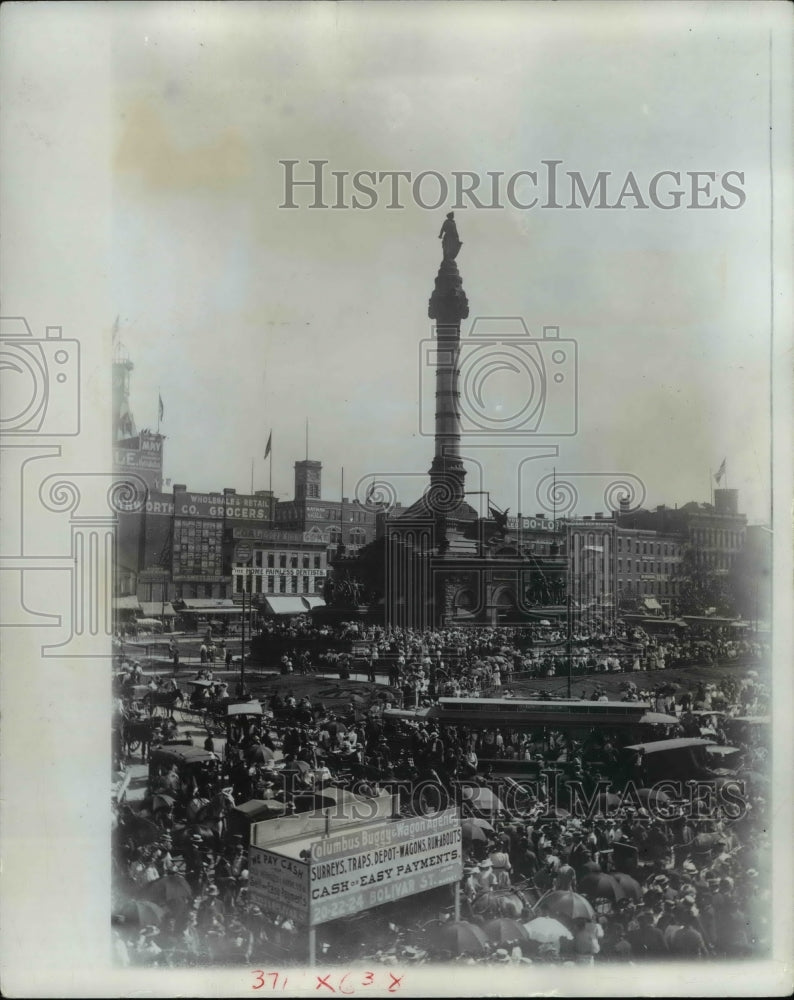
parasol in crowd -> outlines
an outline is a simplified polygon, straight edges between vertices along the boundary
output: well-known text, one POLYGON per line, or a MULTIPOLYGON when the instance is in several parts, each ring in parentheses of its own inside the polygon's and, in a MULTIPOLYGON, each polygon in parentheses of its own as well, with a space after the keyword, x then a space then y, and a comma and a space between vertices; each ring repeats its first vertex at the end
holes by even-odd
POLYGON ((163 876, 149 883, 144 890, 143 895, 149 901, 168 906, 169 905, 187 906, 193 901, 193 892, 187 880, 181 875, 174 873, 163 876))
POLYGON ((541 944, 556 943, 563 939, 573 940, 573 935, 564 925, 554 918, 542 916, 537 917, 523 925, 528 940, 541 944))
POLYGON ((478 926, 466 921, 459 921, 443 925, 431 932, 432 942, 438 950, 454 954, 483 955, 488 951, 488 940, 483 930, 478 926))
POLYGON ((620 872, 610 873, 613 880, 619 884, 627 898, 631 899, 638 902, 642 899, 643 891, 639 883, 632 877, 627 874, 620 872))
POLYGON ((165 916, 165 910, 160 906, 148 900, 129 899, 113 910, 113 916, 120 917, 127 923, 136 924, 142 927, 152 925, 160 927, 165 916))
POLYGON ((461 825, 462 838, 474 842, 484 843, 488 840, 486 829, 493 830, 488 823, 485 827, 480 826, 476 818, 471 818, 463 821, 461 825))
POLYGON ((253 763, 272 763, 275 758, 273 750, 263 744, 258 744, 251 749, 250 758, 253 763))
POLYGON ((607 899, 615 902, 625 897, 626 893, 621 886, 611 875, 604 873, 593 873, 585 876, 578 885, 579 891, 590 899, 607 899))
POLYGON ((463 787, 463 801, 474 808, 485 813, 493 814, 506 811, 504 805, 500 799, 490 789, 479 787, 463 787))
POLYGON ((705 853, 711 851, 713 848, 726 845, 726 840, 721 834, 715 833, 700 833, 695 836, 691 846, 694 853, 705 853))
POLYGON ((667 805, 672 803, 672 800, 668 794, 660 789, 649 788, 645 787, 638 790, 637 795, 644 805, 667 805))
POLYGON ((598 861, 594 860, 589 860, 583 864, 582 868, 586 875, 602 873, 602 868, 598 861))
POLYGON ((615 809, 619 807, 621 803, 621 797, 613 792, 604 791, 599 793, 597 800, 597 804, 600 811, 606 811, 610 809, 615 809))
POLYGON ((557 918, 570 919, 584 918, 590 920, 594 919, 595 914, 591 905, 585 897, 576 892, 556 890, 549 893, 536 904, 536 909, 540 911, 542 915, 550 915, 557 918))
POLYGON ((501 945, 516 944, 530 940, 523 925, 511 918, 496 918, 487 922, 482 928, 490 942, 501 945))

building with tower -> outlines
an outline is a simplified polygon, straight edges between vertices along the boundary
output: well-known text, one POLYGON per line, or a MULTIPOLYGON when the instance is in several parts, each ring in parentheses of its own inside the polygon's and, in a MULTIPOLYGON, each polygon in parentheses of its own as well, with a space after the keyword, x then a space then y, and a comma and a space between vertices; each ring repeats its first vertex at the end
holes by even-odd
POLYGON ((340 555, 354 555, 376 537, 376 512, 345 496, 334 501, 322 498, 322 465, 320 461, 305 459, 294 463, 294 496, 292 500, 278 501, 275 506, 274 527, 283 531, 299 532, 314 542, 324 544, 329 557, 335 558, 340 555))

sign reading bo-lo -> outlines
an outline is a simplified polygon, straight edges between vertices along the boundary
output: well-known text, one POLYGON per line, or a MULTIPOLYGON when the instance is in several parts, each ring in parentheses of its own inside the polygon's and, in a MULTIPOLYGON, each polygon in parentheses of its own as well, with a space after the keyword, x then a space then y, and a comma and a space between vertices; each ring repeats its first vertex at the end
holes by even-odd
POLYGON ((368 825, 313 843, 310 867, 310 924, 316 925, 460 880, 463 875, 460 820, 457 810, 449 809, 431 816, 368 825))

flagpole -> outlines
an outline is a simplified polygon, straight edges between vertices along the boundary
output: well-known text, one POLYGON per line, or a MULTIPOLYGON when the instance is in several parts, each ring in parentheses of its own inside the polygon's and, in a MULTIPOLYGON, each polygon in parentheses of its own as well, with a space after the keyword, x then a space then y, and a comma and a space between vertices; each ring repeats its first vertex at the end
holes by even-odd
POLYGON ((160 422, 161 400, 161 389, 158 385, 158 399, 157 422, 157 433, 159 437, 160 431, 160 422))
POLYGON ((712 469, 710 466, 709 471, 710 497, 711 506, 713 506, 713 476, 712 469))
POLYGON ((254 459, 252 456, 251 463, 251 494, 255 493, 254 492, 254 459))
POLYGON ((308 418, 306 418, 305 433, 305 457, 308 462, 309 456, 309 425, 308 418))

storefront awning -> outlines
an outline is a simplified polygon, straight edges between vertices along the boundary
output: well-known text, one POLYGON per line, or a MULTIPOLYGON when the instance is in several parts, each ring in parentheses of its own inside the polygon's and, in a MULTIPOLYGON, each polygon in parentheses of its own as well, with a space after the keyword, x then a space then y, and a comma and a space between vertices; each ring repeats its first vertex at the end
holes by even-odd
POLYGON ((126 596, 124 597, 117 597, 113 598, 113 609, 117 610, 141 611, 141 606, 136 596, 126 596))
POLYGON ((279 615, 299 615, 306 614, 311 608, 307 599, 297 595, 275 595, 267 594, 265 600, 266 611, 272 614, 279 615))
POLYGON ((325 607, 326 603, 324 599, 318 595, 306 595, 301 597, 302 601, 308 604, 309 608, 312 609, 318 607, 325 607))
POLYGON ((144 616, 149 618, 168 617, 174 617, 176 614, 170 602, 141 602, 140 605, 144 616))
POLYGON ((217 611, 226 608, 236 610, 234 602, 228 599, 216 598, 187 598, 183 600, 186 610, 208 610, 217 611))
POLYGON ((648 597, 643 600, 643 606, 648 609, 655 610, 662 610, 660 603, 656 599, 652 597, 648 597))

